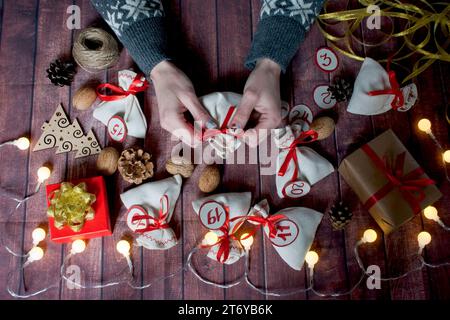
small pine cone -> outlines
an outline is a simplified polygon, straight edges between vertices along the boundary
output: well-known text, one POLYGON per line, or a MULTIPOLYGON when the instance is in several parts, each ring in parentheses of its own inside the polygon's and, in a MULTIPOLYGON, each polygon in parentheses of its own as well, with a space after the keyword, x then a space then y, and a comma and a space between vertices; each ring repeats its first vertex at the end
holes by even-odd
POLYGON ((46 71, 47 72, 47 76, 54 85, 62 87, 65 86, 70 86, 73 80, 76 73, 76 69, 74 61, 63 61, 58 59, 51 63, 49 67, 46 71))
POLYGON ((141 184, 145 180, 152 177, 154 173, 153 171, 154 167, 153 163, 151 161, 151 155, 141 149, 130 148, 123 151, 118 161, 118 169, 125 181, 136 184, 141 184))
POLYGON ((339 202, 331 207, 330 212, 329 210, 330 220, 332 225, 335 230, 340 230, 344 228, 351 220, 353 215, 350 211, 348 207, 342 202, 339 202))
POLYGON ((337 101, 338 102, 349 101, 352 95, 353 91, 353 85, 349 80, 345 79, 338 77, 337 76, 334 80, 333 84, 329 86, 328 90, 332 95, 331 97, 337 101))

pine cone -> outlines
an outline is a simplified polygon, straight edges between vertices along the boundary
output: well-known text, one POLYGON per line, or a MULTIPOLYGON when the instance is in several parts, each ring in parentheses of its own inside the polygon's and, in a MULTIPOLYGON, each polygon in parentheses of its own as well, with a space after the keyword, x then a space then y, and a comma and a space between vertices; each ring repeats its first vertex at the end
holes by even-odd
POLYGON ((47 72, 47 76, 54 85, 62 87, 65 86, 70 86, 76 73, 75 65, 73 61, 63 61, 58 59, 51 63, 49 67, 46 71, 47 72))
POLYGON ((336 77, 333 84, 329 86, 328 91, 332 94, 332 98, 336 100, 338 102, 349 101, 352 95, 353 91, 353 86, 348 80, 338 77, 336 77))
POLYGON ((151 160, 151 155, 141 149, 130 148, 123 151, 118 161, 118 169, 122 176, 125 181, 136 184, 141 184, 145 180, 153 176, 153 170, 154 166, 151 160))
POLYGON ((350 211, 348 207, 342 202, 339 202, 331 207, 330 212, 329 210, 330 220, 332 225, 335 230, 340 230, 344 228, 351 220, 353 215, 350 211))

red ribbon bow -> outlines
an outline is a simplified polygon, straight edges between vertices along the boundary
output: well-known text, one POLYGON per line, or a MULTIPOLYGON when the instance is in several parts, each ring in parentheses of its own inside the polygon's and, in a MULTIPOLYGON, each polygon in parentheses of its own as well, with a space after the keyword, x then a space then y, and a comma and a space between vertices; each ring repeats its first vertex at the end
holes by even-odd
POLYGON ((166 220, 169 212, 169 203, 168 196, 164 195, 160 200, 161 206, 158 213, 158 217, 156 218, 149 215, 143 216, 134 216, 132 219, 133 222, 143 220, 148 220, 149 224, 146 228, 135 231, 138 233, 143 233, 156 230, 165 229, 170 228, 166 220))
POLYGON ((113 85, 108 83, 100 84, 96 89, 97 95, 101 101, 112 101, 119 100, 125 98, 130 95, 134 95, 138 93, 146 90, 149 86, 149 82, 145 79, 143 74, 138 74, 134 79, 129 87, 125 92, 121 87, 113 85), (103 94, 101 90, 108 89, 112 91, 112 95, 103 94))
POLYGON ((384 162, 374 151, 369 145, 365 145, 361 148, 370 158, 378 169, 381 170, 388 180, 388 183, 365 202, 364 208, 368 210, 374 205, 388 194, 395 188, 399 190, 403 197, 410 205, 414 213, 421 212, 420 203, 425 197, 425 192, 422 190, 427 186, 435 184, 433 180, 426 178, 420 178, 424 173, 423 169, 419 167, 407 174, 404 173, 404 166, 406 151, 398 155, 395 160, 394 166, 389 165, 387 158, 384 162))
MULTIPOLYGON (((234 106, 230 106, 227 113, 225 118, 220 128, 221 129, 206 129, 203 133, 203 141, 205 141, 210 138, 214 137, 220 134, 230 134, 230 132, 228 132, 228 126, 231 119, 236 109, 236 107, 234 106)), ((239 136, 239 133, 234 136, 239 136)))
POLYGON ((293 161, 295 162, 294 175, 293 173, 292 181, 296 180, 298 176, 299 170, 299 166, 297 152, 297 146, 304 144, 310 143, 318 139, 318 133, 313 130, 309 130, 303 132, 296 138, 294 140, 291 144, 287 149, 289 150, 286 156, 285 160, 281 166, 278 173, 279 176, 284 176, 286 173, 290 162, 293 161))
MULTIPOLYGON (((278 230, 277 226, 277 222, 286 218, 283 214, 278 214, 266 217, 260 216, 239 216, 234 218, 230 220, 232 222, 241 219, 241 220, 253 222, 264 227, 267 227, 269 230, 269 237, 271 238, 275 238, 277 234, 278 230)), ((244 239, 248 238, 256 233, 256 228, 254 228, 244 239)))
POLYGON ((397 81, 395 72, 391 70, 390 69, 391 59, 389 59, 387 65, 387 70, 388 72, 391 89, 383 90, 376 90, 368 92, 369 97, 370 96, 387 95, 394 95, 394 98, 391 104, 392 109, 396 111, 401 107, 404 105, 404 97, 399 85, 398 81, 397 81))
POLYGON ((229 223, 228 218, 224 225, 218 230, 223 234, 218 237, 218 238, 217 242, 213 244, 209 245, 202 245, 203 248, 210 248, 219 245, 219 246, 216 257, 218 262, 223 263, 228 260, 230 252, 230 240, 232 239, 237 240, 237 238, 233 235, 235 234, 229 234, 229 223))

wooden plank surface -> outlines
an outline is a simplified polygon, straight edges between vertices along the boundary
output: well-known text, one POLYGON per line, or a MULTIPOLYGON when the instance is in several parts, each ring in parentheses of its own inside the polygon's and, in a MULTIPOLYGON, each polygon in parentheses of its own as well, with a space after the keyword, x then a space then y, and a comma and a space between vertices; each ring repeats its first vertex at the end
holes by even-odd
MULTIPOLYGON (((93 118, 90 111, 81 112, 72 108, 71 99, 76 90, 88 81, 117 83, 117 71, 132 67, 137 70, 126 50, 122 50, 120 61, 110 70, 93 75, 79 69, 72 87, 55 88, 46 77, 45 70, 51 61, 60 56, 68 56, 78 31, 66 28, 67 7, 73 4, 80 6, 82 15, 81 24, 83 28, 92 25, 108 28, 87 0, 40 1, 18 0, 0 0, 0 105, 2 110, 0 142, 30 134, 33 142, 40 136, 42 123, 50 118, 58 103, 62 102, 71 120, 78 119, 85 132, 92 128, 102 146, 114 146, 120 150, 130 146, 142 146, 154 156, 156 179, 168 177, 164 165, 177 141, 160 127, 157 103, 153 88, 138 96, 149 126, 147 140, 130 140, 122 146, 114 143, 107 137, 105 127, 93 118), (17 111, 20 107, 20 121, 17 111)), ((375 243, 362 246, 360 252, 365 265, 378 265, 383 275, 396 275, 414 267, 418 233, 424 229, 432 234, 433 242, 425 249, 425 259, 433 264, 450 260, 448 232, 419 215, 391 236, 384 237, 374 221, 360 205, 353 192, 336 172, 314 186, 310 195, 300 200, 282 200, 277 197, 274 176, 260 175, 264 167, 263 163, 241 165, 229 164, 222 166, 223 182, 218 192, 251 191, 255 202, 267 197, 273 212, 291 206, 304 206, 326 213, 333 203, 342 200, 353 209, 353 221, 342 231, 334 231, 325 213, 312 247, 321 255, 315 274, 316 289, 321 292, 349 290, 358 280, 360 274, 352 249, 366 228, 374 228, 380 237, 375 243)), ((420 101, 409 113, 392 112, 372 117, 356 116, 345 111, 346 103, 340 103, 331 110, 322 110, 312 101, 312 92, 316 85, 330 83, 336 75, 357 75, 360 63, 341 56, 339 69, 330 74, 323 73, 313 63, 316 48, 327 44, 317 27, 313 26, 286 74, 282 78, 282 98, 292 106, 302 103, 308 104, 315 116, 328 115, 336 120, 336 133, 328 139, 314 144, 313 148, 330 161, 335 168, 346 155, 388 128, 392 128, 431 177, 436 180, 444 196, 436 205, 444 222, 449 224, 450 182, 446 180, 440 153, 428 137, 416 129, 417 121, 425 116, 431 120, 436 137, 445 147, 449 147, 449 126, 445 120, 445 108, 450 100, 450 90, 448 84, 449 63, 435 63, 417 79, 420 101)), ((199 96, 216 91, 242 91, 249 73, 243 64, 259 20, 260 0, 241 0, 230 4, 214 0, 171 0, 166 3, 172 41, 176 44, 176 63, 191 79, 199 96)), ((45 258, 25 269, 25 292, 18 268, 22 259, 12 257, 2 248, 0 254, 0 298, 12 299, 5 289, 9 271, 12 271, 12 288, 23 294, 33 292, 55 282, 56 287, 33 299, 273 299, 253 291, 244 284, 225 290, 203 284, 187 271, 155 284, 144 290, 136 290, 124 284, 101 289, 71 289, 55 277, 71 246, 54 244, 47 238, 45 242, 45 258)), ((198 165, 190 179, 186 179, 173 218, 174 228, 180 240, 179 245, 167 251, 157 252, 134 247, 131 255, 135 266, 135 285, 144 285, 161 276, 167 276, 183 267, 188 254, 206 232, 192 208, 192 201, 205 195, 198 190, 197 182, 204 165, 198 165)), ((55 150, 21 152, 8 145, 0 154, 0 185, 22 196, 34 190, 37 169, 44 164, 52 166, 52 176, 49 183, 97 175, 94 157, 74 160, 74 154, 55 155, 55 150)), ((119 194, 131 187, 117 174, 107 178, 114 235, 89 241, 85 253, 72 258, 70 263, 79 266, 82 273, 82 285, 113 281, 128 276, 126 261, 114 250, 117 240, 133 237, 125 223, 125 210, 119 198, 119 194)), ((415 272, 401 280, 382 284, 381 290, 369 290, 364 282, 350 295, 341 299, 446 299, 450 298, 449 267, 415 272)), ((251 279, 257 286, 268 290, 305 288, 309 280, 305 271, 294 271, 287 266, 259 231, 251 252, 251 279)), ((31 230, 46 222, 44 192, 40 192, 25 206, 17 210, 8 222, 7 213, 13 209, 14 203, 5 197, 0 197, 0 204, 5 210, 0 216, 0 224, 7 238, 5 242, 16 251, 29 250, 31 243, 31 230)), ((240 276, 243 270, 243 261, 225 268, 207 258, 202 250, 193 261, 205 278, 219 282, 230 281, 240 276)), ((396 44, 392 42, 382 49, 362 51, 365 55, 376 57, 390 52, 396 44)), ((311 293, 286 297, 292 299, 321 299, 311 293)), ((369 40, 375 35, 363 29, 359 35, 369 40)), ((335 6, 345 6, 344 1, 333 0, 335 6)))

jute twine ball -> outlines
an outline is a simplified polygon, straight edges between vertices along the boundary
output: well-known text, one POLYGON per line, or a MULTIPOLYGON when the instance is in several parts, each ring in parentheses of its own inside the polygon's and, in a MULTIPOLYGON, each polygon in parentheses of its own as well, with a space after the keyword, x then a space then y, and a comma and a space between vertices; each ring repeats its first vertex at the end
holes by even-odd
POLYGON ((98 28, 86 28, 79 33, 74 43, 72 53, 74 59, 81 68, 89 72, 95 72, 104 70, 116 63, 119 57, 119 51, 117 42, 110 33, 98 28))

